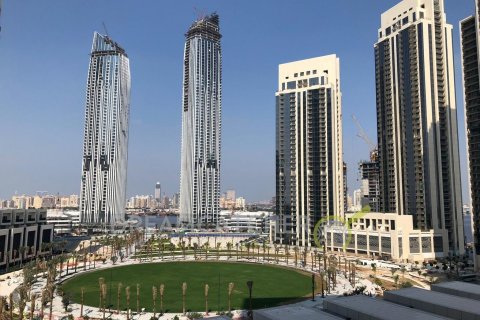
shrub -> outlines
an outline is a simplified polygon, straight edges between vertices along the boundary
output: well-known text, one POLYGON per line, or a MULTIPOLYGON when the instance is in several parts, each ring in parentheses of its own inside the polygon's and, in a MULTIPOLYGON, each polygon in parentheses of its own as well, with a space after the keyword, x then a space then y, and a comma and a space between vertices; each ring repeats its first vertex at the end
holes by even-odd
POLYGON ((200 313, 196 312, 191 312, 187 314, 187 318, 191 320, 196 319, 202 319, 203 317, 204 316, 200 313))
POLYGON ((401 283, 401 288, 409 288, 413 286, 411 282, 410 281, 406 281, 401 283))

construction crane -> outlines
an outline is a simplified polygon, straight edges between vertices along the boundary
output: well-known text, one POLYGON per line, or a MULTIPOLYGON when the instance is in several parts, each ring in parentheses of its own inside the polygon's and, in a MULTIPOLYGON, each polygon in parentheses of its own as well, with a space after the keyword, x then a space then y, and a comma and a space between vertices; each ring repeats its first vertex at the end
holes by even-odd
POLYGON ((358 120, 355 115, 352 114, 352 119, 354 122, 358 130, 357 137, 361 138, 364 142, 368 145, 370 153, 370 158, 373 162, 377 159, 378 153, 376 144, 373 143, 371 139, 370 139, 358 120))

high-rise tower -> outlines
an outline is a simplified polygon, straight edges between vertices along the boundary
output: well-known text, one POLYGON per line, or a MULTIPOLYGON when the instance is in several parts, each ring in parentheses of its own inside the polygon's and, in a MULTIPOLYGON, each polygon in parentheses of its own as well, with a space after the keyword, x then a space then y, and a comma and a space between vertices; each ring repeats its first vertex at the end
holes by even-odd
POLYGON ((184 55, 184 72, 182 118, 181 180, 180 185, 180 222, 186 224, 212 225, 218 222, 220 188, 221 136, 221 97, 222 75, 222 59, 219 28, 219 16, 214 13, 197 20, 193 23, 186 34, 186 39, 184 55))
POLYGON ((161 186, 160 182, 157 182, 155 186, 154 197, 157 202, 158 205, 161 201, 161 186))
POLYGON ((80 196, 80 218, 82 223, 91 224, 108 224, 113 226, 115 222, 124 220, 126 196, 127 162, 128 151, 130 96, 130 77, 129 60, 123 48, 106 36, 94 33, 87 84, 82 172, 80 196))
POLYGON ((342 117, 339 60, 335 54, 283 64, 279 65, 279 81, 276 96, 276 194, 278 221, 277 234, 282 243, 309 246, 314 243, 313 231, 316 223, 322 219, 332 216, 344 216, 344 167, 342 151, 342 117))
POLYGON ((377 124, 380 177, 380 211, 412 215, 415 228, 422 230, 435 230, 446 229, 448 234, 449 252, 464 253, 464 245, 459 157, 452 40, 452 26, 446 23, 443 0, 404 0, 381 15, 381 26, 378 32, 378 40, 375 45, 377 124))
POLYGON ((469 171, 470 199, 473 218, 473 231, 475 250, 476 254, 475 259, 475 264, 477 271, 480 270, 480 30, 479 26, 480 22, 480 0, 476 0, 475 14, 461 21, 460 25, 461 37, 463 81, 465 104, 465 113, 467 140, 469 171))

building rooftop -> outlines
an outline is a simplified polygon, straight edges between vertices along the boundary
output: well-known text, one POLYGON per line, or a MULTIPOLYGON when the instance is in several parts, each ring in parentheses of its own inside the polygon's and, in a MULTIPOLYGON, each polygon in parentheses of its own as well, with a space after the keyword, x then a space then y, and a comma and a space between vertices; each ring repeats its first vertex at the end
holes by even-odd
POLYGON ((436 284, 431 287, 432 291, 440 292, 452 294, 463 297, 466 297, 471 299, 480 300, 480 285, 476 284, 469 283, 457 281, 453 281, 451 282, 447 282, 436 284))
POLYGON ((475 300, 444 293, 426 290, 413 287, 394 291, 388 291, 384 293, 384 298, 389 301, 409 307, 415 308, 429 312, 459 319, 461 313, 461 319, 466 319, 465 314, 470 318, 475 315, 474 319, 480 319, 480 303, 475 300))
POLYGON ((258 310, 254 311, 254 320, 289 320, 293 319, 312 320, 333 320, 344 319, 327 313, 320 310, 296 305, 292 306, 287 306, 265 309, 258 310))
POLYGON ((412 320, 427 320, 450 319, 448 318, 436 315, 419 310, 403 306, 382 300, 361 295, 356 296, 342 297, 324 300, 324 309, 340 316, 352 319, 366 319, 403 320, 407 319, 412 320))

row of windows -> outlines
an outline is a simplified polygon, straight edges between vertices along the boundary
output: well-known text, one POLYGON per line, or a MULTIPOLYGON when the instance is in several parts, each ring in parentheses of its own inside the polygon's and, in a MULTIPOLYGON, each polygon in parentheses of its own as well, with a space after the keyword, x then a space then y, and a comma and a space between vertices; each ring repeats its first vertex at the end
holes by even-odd
POLYGON ((286 89, 291 90, 293 89, 305 87, 319 85, 319 84, 324 85, 326 81, 324 76, 320 77, 315 77, 308 79, 308 85, 307 83, 307 79, 300 80, 296 81, 290 81, 286 83, 282 83, 282 91, 286 89))
MULTIPOLYGON (((409 16, 406 16, 400 21, 395 22, 392 26, 386 28, 385 31, 385 36, 389 36, 392 32, 394 32, 399 29, 403 26, 409 23, 409 16)), ((416 14, 417 13, 413 12, 412 17, 412 22, 415 22, 417 19, 416 14)), ((424 13, 425 12, 421 11, 420 12, 419 18, 422 19, 424 18, 424 13)), ((383 35, 382 31, 380 31, 379 33, 379 37, 380 39, 383 35)))

